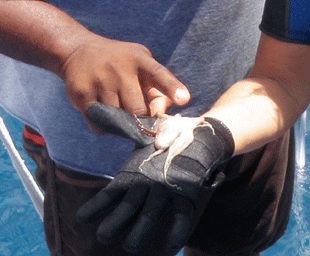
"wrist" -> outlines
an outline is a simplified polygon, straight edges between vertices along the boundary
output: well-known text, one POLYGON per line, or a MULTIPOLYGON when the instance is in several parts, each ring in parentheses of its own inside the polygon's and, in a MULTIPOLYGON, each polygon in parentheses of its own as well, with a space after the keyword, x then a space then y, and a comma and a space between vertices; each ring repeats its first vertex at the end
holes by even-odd
POLYGON ((66 74, 66 70, 71 61, 77 53, 82 52, 86 52, 89 47, 90 49, 92 44, 93 45, 100 39, 101 41, 106 39, 84 28, 77 33, 71 36, 67 36, 64 38, 60 38, 56 41, 54 46, 55 50, 57 56, 59 56, 59 61, 56 70, 51 70, 55 73, 60 77, 65 80, 66 74))

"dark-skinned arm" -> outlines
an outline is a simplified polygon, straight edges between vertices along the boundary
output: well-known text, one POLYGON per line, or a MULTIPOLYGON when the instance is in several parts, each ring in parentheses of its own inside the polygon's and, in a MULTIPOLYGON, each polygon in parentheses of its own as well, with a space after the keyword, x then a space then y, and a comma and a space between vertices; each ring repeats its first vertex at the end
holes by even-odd
POLYGON ((52 5, 41 1, 0 1, 0 52, 15 59, 50 70, 59 76, 66 82, 67 94, 74 106, 84 114, 88 106, 95 102, 101 102, 123 108, 132 113, 143 115, 149 114, 153 115, 157 112, 165 112, 173 103, 181 105, 187 103, 190 97, 188 90, 173 74, 153 58, 151 53, 144 45, 113 40, 95 34, 90 31, 64 12, 52 5))

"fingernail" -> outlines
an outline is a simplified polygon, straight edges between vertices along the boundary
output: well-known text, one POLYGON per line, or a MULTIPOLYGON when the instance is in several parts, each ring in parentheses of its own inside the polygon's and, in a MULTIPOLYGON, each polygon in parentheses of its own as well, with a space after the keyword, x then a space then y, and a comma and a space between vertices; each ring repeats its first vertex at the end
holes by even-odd
POLYGON ((178 88, 177 90, 176 88, 175 95, 176 99, 179 101, 183 101, 188 100, 188 97, 189 95, 187 91, 183 89, 178 88))

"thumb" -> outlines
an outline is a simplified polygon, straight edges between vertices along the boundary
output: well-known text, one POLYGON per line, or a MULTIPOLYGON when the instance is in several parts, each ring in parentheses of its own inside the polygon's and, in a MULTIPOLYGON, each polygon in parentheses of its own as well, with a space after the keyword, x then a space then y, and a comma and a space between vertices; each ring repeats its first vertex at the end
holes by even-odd
POLYGON ((173 75, 166 67, 159 63, 155 59, 149 58, 144 66, 145 68, 142 77, 143 82, 146 87, 150 88, 154 87, 169 98, 174 104, 179 105, 185 105, 190 99, 190 94, 186 86, 173 75))

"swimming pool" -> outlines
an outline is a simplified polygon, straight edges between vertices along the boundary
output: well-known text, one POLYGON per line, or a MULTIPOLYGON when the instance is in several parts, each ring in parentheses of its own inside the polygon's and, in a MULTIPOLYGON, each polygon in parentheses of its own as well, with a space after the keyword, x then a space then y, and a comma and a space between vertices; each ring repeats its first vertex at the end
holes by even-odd
MULTIPOLYGON (((0 250, 0 256, 45 256, 50 255, 46 246, 42 222, 21 182, 19 177, 12 165, 7 152, 1 142, 0 147, 0 250)), ((310 256, 310 135, 310 119, 308 116, 307 121, 308 132, 306 136, 306 151, 305 168, 297 169, 296 176, 294 199, 291 218, 287 232, 274 246, 263 252, 263 256, 310 256)), ((21 140, 23 124, 14 118, 8 115, 4 110, 0 108, 0 113, 12 135, 16 147, 30 170, 34 170, 35 165, 23 151, 21 140)))

